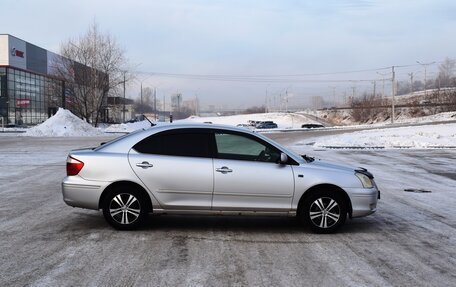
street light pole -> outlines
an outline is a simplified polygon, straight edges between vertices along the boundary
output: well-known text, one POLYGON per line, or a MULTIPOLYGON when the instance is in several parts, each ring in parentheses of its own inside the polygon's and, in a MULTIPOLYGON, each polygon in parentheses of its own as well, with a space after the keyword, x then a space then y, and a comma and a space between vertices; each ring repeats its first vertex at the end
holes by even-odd
POLYGON ((427 98, 427 66, 431 65, 435 63, 435 60, 434 62, 426 63, 421 63, 420 61, 416 61, 416 62, 424 67, 424 84, 425 94, 425 98, 427 98))
POLYGON ((392 66, 392 99, 391 104, 392 102, 392 108, 391 123, 394 124, 395 112, 395 95, 396 91, 395 74, 394 66, 392 66))

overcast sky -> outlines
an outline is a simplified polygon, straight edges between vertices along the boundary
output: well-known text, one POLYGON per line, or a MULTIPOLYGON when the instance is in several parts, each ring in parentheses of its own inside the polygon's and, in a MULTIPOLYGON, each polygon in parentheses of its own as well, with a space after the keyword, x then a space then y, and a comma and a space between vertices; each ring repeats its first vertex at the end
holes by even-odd
MULTIPOLYGON (((60 43, 69 38, 81 35, 95 19, 102 30, 111 33, 127 51, 127 56, 136 69, 142 72, 199 75, 259 75, 260 80, 254 82, 224 77, 222 81, 215 80, 187 79, 172 77, 139 75, 145 86, 156 86, 159 96, 168 96, 178 91, 187 99, 197 95, 204 107, 211 104, 240 108, 265 104, 266 94, 271 99, 288 92, 291 104, 307 103, 310 96, 317 95, 327 96, 332 95, 334 86, 338 98, 355 86, 358 93, 371 87, 372 82, 325 82, 331 80, 381 79, 377 71, 328 75, 305 75, 324 73, 373 69, 397 65, 414 65, 417 60, 423 62, 442 61, 445 57, 456 58, 456 1, 422 0, 381 0, 377 1, 357 0, 296 1, 288 0, 224 0, 102 1, 89 0, 67 1, 44 1, 0 0, 0 33, 7 33, 57 53, 60 43), (281 75, 300 75, 285 77, 281 75)), ((423 68, 419 65, 397 69, 399 80, 407 80, 407 72, 418 71, 416 78, 423 77, 423 68)), ((132 97, 139 93, 139 82, 129 86, 128 93, 132 97)), ((431 77, 437 69, 436 63, 427 70, 431 77)), ((390 70, 377 70, 384 74, 390 70)))

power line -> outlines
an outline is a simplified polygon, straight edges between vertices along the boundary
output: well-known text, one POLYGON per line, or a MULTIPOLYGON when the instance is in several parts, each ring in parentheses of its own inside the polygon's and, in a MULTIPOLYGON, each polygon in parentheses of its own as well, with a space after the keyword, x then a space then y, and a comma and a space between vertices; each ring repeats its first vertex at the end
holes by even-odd
MULTIPOLYGON (((377 72, 391 69, 391 65, 387 67, 383 67, 368 69, 354 70, 330 72, 318 73, 288 74, 271 74, 269 75, 265 74, 251 75, 219 74, 197 74, 175 73, 137 71, 137 73, 146 75, 182 79, 212 81, 239 82, 262 83, 354 83, 371 82, 379 79, 303 79, 299 77, 320 76, 325 76, 347 74, 353 74, 365 72, 377 72)), ((394 68, 404 68, 420 66, 419 62, 414 64, 402 65, 395 65, 394 68)), ((433 62, 437 64, 442 62, 433 62)))

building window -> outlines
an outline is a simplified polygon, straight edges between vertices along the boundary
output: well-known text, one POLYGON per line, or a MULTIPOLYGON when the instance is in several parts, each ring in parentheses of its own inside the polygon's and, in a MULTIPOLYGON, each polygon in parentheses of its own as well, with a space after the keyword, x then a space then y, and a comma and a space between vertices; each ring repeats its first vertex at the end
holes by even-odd
POLYGON ((12 68, 8 68, 2 80, 2 91, 1 95, 5 95, 6 100, 0 100, 0 116, 7 117, 7 123, 19 125, 32 125, 41 123, 47 119, 49 115, 49 109, 56 109, 62 101, 61 100, 62 81, 23 71, 12 68))

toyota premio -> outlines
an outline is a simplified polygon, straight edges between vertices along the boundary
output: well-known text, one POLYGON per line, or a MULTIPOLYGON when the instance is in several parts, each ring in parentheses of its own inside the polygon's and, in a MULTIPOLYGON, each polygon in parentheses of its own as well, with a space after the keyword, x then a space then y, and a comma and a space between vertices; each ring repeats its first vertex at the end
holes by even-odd
POLYGON ((366 216, 376 211, 377 202, 380 195, 371 173, 365 169, 339 165, 296 154, 263 135, 241 128, 203 124, 165 124, 134 132, 111 141, 96 148, 71 151, 67 159, 67 174, 62 183, 63 199, 70 206, 97 210, 101 209, 107 222, 115 228, 123 230, 134 229, 143 224, 149 213, 164 214, 252 215, 271 215, 296 216, 314 231, 321 233, 331 233, 343 225, 347 217, 352 218, 366 216))

